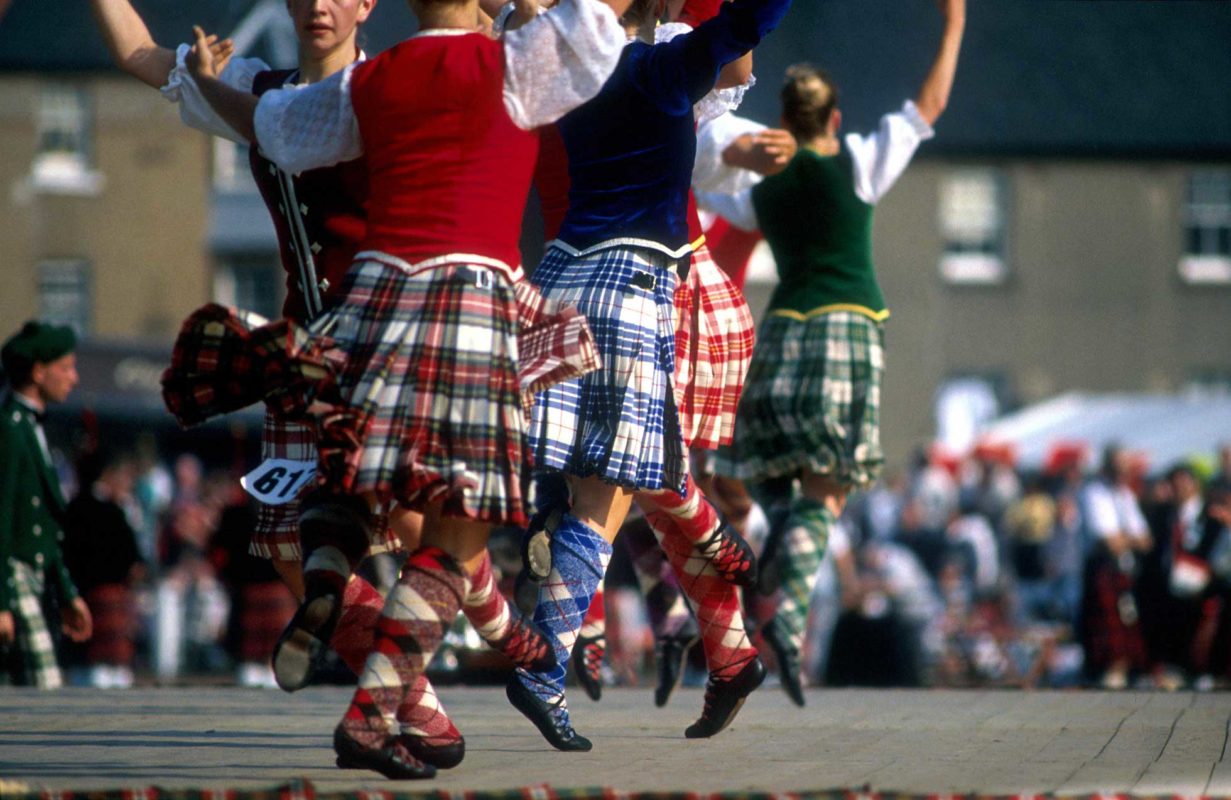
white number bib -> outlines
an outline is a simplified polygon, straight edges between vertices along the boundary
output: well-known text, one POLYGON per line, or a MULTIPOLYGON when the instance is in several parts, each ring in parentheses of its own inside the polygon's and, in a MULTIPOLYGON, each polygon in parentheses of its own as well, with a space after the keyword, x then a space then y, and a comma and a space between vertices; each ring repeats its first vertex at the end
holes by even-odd
POLYGON ((282 459, 268 459, 241 479, 241 484, 247 493, 261 502, 271 506, 283 505, 297 498, 302 488, 315 478, 317 467, 317 461, 298 461, 282 459))

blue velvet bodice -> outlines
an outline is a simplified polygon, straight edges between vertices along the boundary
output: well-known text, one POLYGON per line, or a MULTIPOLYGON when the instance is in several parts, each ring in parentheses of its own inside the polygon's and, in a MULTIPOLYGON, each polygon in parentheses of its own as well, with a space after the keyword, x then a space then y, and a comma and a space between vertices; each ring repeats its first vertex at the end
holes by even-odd
POLYGON ((656 46, 639 41, 628 44, 612 77, 594 99, 560 119, 559 125, 568 155, 570 180, 569 209, 557 239, 582 251, 607 241, 633 238, 655 243, 682 254, 688 247, 687 201, 695 155, 696 141, 693 105, 714 88, 720 68, 752 49, 785 15, 791 0, 738 0, 724 4, 719 14, 690 32, 656 46))

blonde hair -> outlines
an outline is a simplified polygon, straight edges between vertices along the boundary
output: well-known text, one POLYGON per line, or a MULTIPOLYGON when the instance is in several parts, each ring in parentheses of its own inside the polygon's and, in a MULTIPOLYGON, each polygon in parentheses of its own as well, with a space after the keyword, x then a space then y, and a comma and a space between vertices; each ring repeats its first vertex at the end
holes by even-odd
POLYGON ((837 104, 838 90, 826 73, 810 64, 797 64, 787 69, 785 82, 781 94, 783 109, 783 122, 787 130, 800 141, 808 141, 824 134, 837 104))

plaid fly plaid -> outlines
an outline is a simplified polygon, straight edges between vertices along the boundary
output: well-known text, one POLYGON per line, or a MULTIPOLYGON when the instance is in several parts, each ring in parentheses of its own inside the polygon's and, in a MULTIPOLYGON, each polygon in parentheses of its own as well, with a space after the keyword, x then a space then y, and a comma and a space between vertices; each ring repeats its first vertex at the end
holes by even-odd
POLYGON ((884 460, 879 437, 880 390, 884 366, 883 324, 854 312, 830 312, 805 319, 773 313, 763 322, 739 409, 734 443, 718 452, 717 472, 745 479, 761 479, 793 475, 804 469, 830 476, 846 485, 865 486, 876 480, 884 460))
POLYGON ((536 468, 557 469, 582 477, 595 475, 608 482, 632 489, 681 489, 688 471, 672 387, 674 368, 673 296, 676 282, 670 257, 647 248, 608 248, 581 256, 554 245, 530 278, 547 298, 576 307, 587 319, 601 355, 602 367, 580 379, 559 383, 538 395, 529 432, 536 468))
POLYGON ((676 290, 674 299, 677 312, 675 394, 684 441, 689 447, 710 450, 731 442, 734 434, 737 407, 753 351, 755 332, 753 317, 742 292, 714 262, 707 247, 702 245, 694 254, 688 277, 676 290))
MULTIPOLYGON (((372 376, 384 383, 392 369, 415 362, 390 350, 440 351, 449 315, 432 304, 442 301, 442 288, 425 301, 432 270, 419 270, 412 277, 406 270, 367 260, 356 265, 367 270, 365 279, 348 280, 347 290, 377 305, 364 311, 339 309, 317 323, 318 336, 288 321, 253 327, 264 322, 260 317, 214 305, 203 307, 186 320, 176 343, 172 366, 163 376, 164 400, 183 425, 190 425, 254 402, 253 394, 263 396, 274 415, 267 418, 263 457, 297 457, 315 442, 315 434, 305 440, 294 426, 285 427, 277 419, 303 417, 312 399, 330 402, 341 410, 308 422, 326 434, 326 446, 343 475, 352 470, 358 451, 369 446, 360 430, 365 412, 346 408, 339 387, 339 373, 354 372, 352 354, 336 338, 340 329, 356 336, 362 326, 370 335, 384 314, 390 327, 385 352, 391 359, 372 376), (431 341, 398 348, 395 339, 422 335, 431 341), (399 274, 413 291, 400 302, 396 285, 399 274), (388 270, 383 282, 376 274, 388 270), (412 324, 420 312, 425 320, 412 324)), ((515 363, 520 407, 528 414, 534 391, 597 368, 597 349, 584 317, 575 310, 544 298, 522 279, 513 291, 486 266, 470 266, 471 277, 453 280, 460 286, 470 281, 478 293, 499 291, 499 314, 492 302, 487 312, 498 330, 487 332, 474 316, 483 317, 483 303, 459 296, 444 300, 457 306, 451 313, 466 323, 458 332, 469 346, 475 344, 476 323, 479 335, 498 340, 515 363), (514 305, 515 326, 504 316, 509 304, 514 305), (510 329, 516 332, 516 341, 506 340, 510 329)), ((294 511, 262 510, 261 534, 251 547, 253 555, 281 558, 300 554, 294 511)), ((434 402, 444 415, 431 426, 437 432, 453 425, 460 408, 437 393, 434 402)), ((421 376, 439 390, 449 381, 431 362, 419 362, 421 376)), ((394 548, 392 533, 382 531, 373 541, 373 551, 394 548)), ((480 518, 493 518, 501 502, 480 501, 480 518)), ((481 384, 472 364, 463 370, 476 383, 467 390, 477 401, 481 384)), ((470 352, 460 354, 486 368, 499 361, 470 352)), ((502 372, 484 371, 494 391, 500 387, 502 372)), ((479 413, 481 404, 470 403, 467 413, 479 413)), ((379 447, 389 450, 387 433, 379 447)), ((431 397, 416 401, 431 406, 431 397)), ((354 473, 344 483, 354 485, 354 473)), ((400 489, 391 494, 402 499, 400 489)))
POLYGON ((14 584, 14 602, 12 608, 16 630, 15 641, 9 644, 4 673, 9 682, 18 686, 31 686, 43 689, 60 688, 63 684, 62 675, 56 659, 54 644, 44 616, 42 598, 45 583, 43 572, 17 559, 10 559, 14 584))

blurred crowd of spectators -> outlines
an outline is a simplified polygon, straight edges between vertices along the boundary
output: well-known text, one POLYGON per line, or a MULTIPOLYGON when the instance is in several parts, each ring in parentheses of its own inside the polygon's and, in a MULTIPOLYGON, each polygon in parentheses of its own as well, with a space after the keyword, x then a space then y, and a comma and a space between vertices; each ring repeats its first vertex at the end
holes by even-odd
MULTIPOLYGON (((1129 453, 1111 447, 1095 471, 1081 447, 1058 448, 1043 470, 1027 475, 1017 470, 1005 448, 981 447, 965 459, 921 454, 909 470, 888 473, 876 488, 854 497, 832 539, 816 590, 805 653, 806 675, 816 685, 981 686, 1225 687, 1231 684, 1231 445, 1212 469, 1182 463, 1155 475, 1129 453)), ((63 473, 72 498, 64 548, 69 567, 95 615, 95 637, 83 646, 63 645, 71 682, 102 687, 131 685, 137 677, 167 682, 222 675, 246 685, 272 685, 267 658, 296 602, 267 563, 246 553, 256 511, 240 487, 236 470, 207 471, 192 454, 160 460, 152 438, 143 438, 132 452, 92 452, 63 473)), ((639 681, 648 669, 653 644, 634 594, 615 585, 608 594, 610 673, 622 681, 639 681)), ((751 524, 753 539, 764 535, 782 515, 772 491, 761 493, 760 523, 751 524)))
MULTIPOLYGON (((1231 678, 1231 446, 1224 446, 1215 469, 1180 463, 1156 475, 1130 453, 1112 446, 1092 472, 1082 447, 1058 447, 1043 470, 1029 475, 1015 470, 1007 448, 981 447, 968 457, 920 456, 909 473, 890 473, 874 490, 853 499, 831 544, 814 599, 806 664, 812 683, 838 685, 977 686, 1227 687, 1231 678)), ((765 502, 771 524, 777 513, 771 498, 765 502)))

